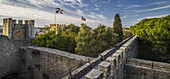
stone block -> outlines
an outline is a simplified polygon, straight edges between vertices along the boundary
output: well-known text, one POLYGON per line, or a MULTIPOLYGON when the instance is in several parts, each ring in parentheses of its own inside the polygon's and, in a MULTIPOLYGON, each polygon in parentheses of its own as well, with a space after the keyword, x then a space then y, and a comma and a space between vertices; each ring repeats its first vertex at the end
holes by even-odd
POLYGON ((111 68, 111 72, 110 72, 112 79, 114 76, 114 79, 116 79, 117 76, 116 75, 117 71, 116 73, 116 58, 110 57, 109 57, 105 60, 111 64, 110 66, 111 68))
POLYGON ((120 63, 124 62, 123 61, 123 51, 121 50, 117 50, 116 53, 120 55, 120 63))
POLYGON ((86 75, 85 74, 85 79, 102 79, 103 77, 103 72, 95 69, 94 69, 91 71, 86 75))
POLYGON ((99 66, 99 70, 102 71, 103 71, 103 79, 107 79, 109 77, 110 73, 110 63, 109 63, 105 61, 104 61, 100 63, 99 66))
POLYGON ((123 57, 124 63, 127 63, 127 52, 128 54, 127 49, 126 47, 122 47, 119 49, 123 51, 123 57))
POLYGON ((120 62, 120 55, 116 53, 115 53, 111 56, 116 58, 116 67, 118 67, 120 62))

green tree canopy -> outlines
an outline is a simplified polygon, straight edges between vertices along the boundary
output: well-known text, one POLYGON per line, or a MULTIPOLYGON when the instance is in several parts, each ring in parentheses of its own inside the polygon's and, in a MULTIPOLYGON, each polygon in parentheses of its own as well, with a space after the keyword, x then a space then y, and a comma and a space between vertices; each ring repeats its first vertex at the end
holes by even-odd
POLYGON ((96 57, 105 50, 108 49, 109 49, 109 47, 113 46, 113 45, 115 42, 115 40, 118 35, 114 33, 113 33, 112 29, 106 29, 106 26, 102 25, 99 25, 96 29, 90 30, 92 29, 85 24, 81 24, 81 26, 80 31, 76 40, 77 42, 76 52, 79 54, 87 56, 96 57))
POLYGON ((119 39, 118 43, 119 42, 123 40, 122 24, 121 21, 119 14, 116 14, 114 18, 113 28, 113 32, 118 34, 120 36, 118 37, 119 39))
POLYGON ((135 25, 130 27, 130 31, 131 30, 133 34, 137 35, 141 40, 143 40, 151 42, 154 46, 155 50, 154 51, 160 52, 164 52, 164 53, 169 51, 170 49, 170 15, 168 15, 168 16, 160 18, 144 19, 135 25))

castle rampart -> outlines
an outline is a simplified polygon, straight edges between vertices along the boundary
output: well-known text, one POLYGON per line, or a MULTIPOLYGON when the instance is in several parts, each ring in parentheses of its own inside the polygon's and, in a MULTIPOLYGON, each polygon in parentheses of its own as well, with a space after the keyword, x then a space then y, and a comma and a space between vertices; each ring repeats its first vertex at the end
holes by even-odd
MULTIPOLYGON (((138 55, 138 39, 136 35, 132 38, 128 38, 120 43, 116 45, 116 47, 115 48, 111 48, 107 50, 100 54, 97 58, 93 58, 77 55, 62 51, 48 48, 41 47, 37 47, 25 45, 27 47, 20 46, 20 44, 14 42, 17 40, 14 40, 10 39, 6 36, 2 35, 0 35, 0 47, 1 60, 0 61, 0 78, 9 78, 24 79, 71 79, 95 79, 128 79, 169 79, 170 75, 170 64, 158 62, 139 59, 137 59, 138 55)), ((18 42, 20 41, 22 40, 18 40, 18 42)))

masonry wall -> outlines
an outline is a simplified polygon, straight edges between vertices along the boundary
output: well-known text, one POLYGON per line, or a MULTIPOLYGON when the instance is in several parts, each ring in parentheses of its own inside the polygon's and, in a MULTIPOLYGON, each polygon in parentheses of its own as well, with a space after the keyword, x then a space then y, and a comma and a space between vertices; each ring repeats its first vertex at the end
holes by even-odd
POLYGON ((16 40, 25 39, 27 39, 25 38, 29 36, 25 34, 27 34, 26 31, 26 25, 22 24, 14 24, 17 26, 12 27, 12 39, 16 40))
MULTIPOLYGON (((7 36, 1 35, 0 36, 0 79, 8 75, 13 74, 17 75, 18 73, 19 64, 19 60, 18 53, 17 54, 18 50, 16 46, 13 41, 10 40, 7 36)), ((17 77, 16 75, 15 77, 17 77)))
POLYGON ((23 64, 21 68, 24 74, 20 75, 26 78, 23 79, 31 79, 29 78, 38 79, 44 79, 43 75, 45 75, 51 79, 59 79, 64 76, 65 76, 71 72, 72 71, 78 68, 86 63, 88 59, 90 59, 91 58, 77 55, 62 51, 48 48, 38 47, 28 46, 30 47, 25 48, 21 48, 20 50, 20 54, 25 57, 20 58, 22 59, 20 60, 24 62, 20 63, 23 64))
POLYGON ((125 73, 124 76, 125 74, 125 79, 169 79, 170 77, 170 64, 166 63, 151 61, 139 59, 131 58, 133 59, 128 59, 124 69, 125 73))

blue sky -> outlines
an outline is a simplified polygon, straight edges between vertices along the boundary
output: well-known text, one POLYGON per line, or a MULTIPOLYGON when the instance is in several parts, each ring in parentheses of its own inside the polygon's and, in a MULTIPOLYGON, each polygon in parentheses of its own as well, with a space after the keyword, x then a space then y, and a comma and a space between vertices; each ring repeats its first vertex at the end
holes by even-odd
POLYGON ((41 27, 45 25, 50 25, 48 24, 54 23, 55 9, 55 7, 58 7, 64 10, 63 14, 57 14, 56 16, 57 18, 56 23, 64 24, 68 24, 72 23, 78 25, 78 26, 84 21, 81 21, 81 16, 85 17, 88 20, 85 23, 89 26, 93 28, 96 28, 99 24, 103 24, 107 26, 107 27, 111 27, 113 26, 114 16, 116 13, 120 14, 120 15, 122 22, 123 27, 128 27, 132 25, 134 25, 141 20, 145 18, 162 17, 167 15, 170 14, 170 0, 0 0, 0 25, 2 25, 2 22, 3 18, 7 18, 8 17, 16 19, 32 19, 36 21, 35 25, 41 27))

